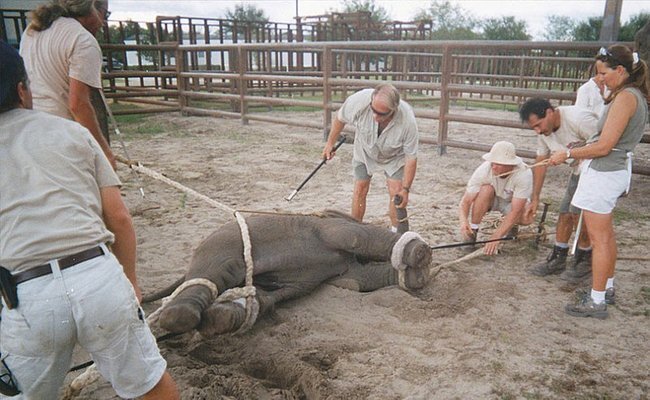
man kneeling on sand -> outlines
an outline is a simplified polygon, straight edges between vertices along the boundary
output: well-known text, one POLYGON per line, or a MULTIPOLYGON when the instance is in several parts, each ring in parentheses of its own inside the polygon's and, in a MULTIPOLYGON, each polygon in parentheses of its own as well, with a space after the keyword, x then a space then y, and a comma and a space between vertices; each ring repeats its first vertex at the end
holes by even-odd
MULTIPOLYGON (((519 224, 524 225, 530 224, 533 218, 524 218, 524 212, 532 192, 533 185, 532 172, 525 165, 520 157, 516 156, 515 147, 511 142, 501 141, 493 145, 490 152, 481 156, 485 161, 473 173, 467 185, 467 189, 460 202, 459 207, 460 230, 464 241, 469 242, 476 242, 480 224, 487 212, 492 211, 499 211, 504 217, 501 223, 488 240, 500 239, 504 237, 519 224)), ((492 255, 497 253, 500 242, 496 241, 485 244, 484 254, 492 255)))

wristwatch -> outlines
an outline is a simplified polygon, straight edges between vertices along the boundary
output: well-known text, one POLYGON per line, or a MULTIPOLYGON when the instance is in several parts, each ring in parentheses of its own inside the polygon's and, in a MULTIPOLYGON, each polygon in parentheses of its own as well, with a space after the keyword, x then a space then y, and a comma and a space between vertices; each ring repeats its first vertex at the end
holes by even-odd
POLYGON ((410 193, 410 187, 404 186, 403 185, 403 189, 408 193, 410 193))
POLYGON ((566 153, 566 158, 569 159, 571 158, 571 149, 567 149, 565 155, 566 153))

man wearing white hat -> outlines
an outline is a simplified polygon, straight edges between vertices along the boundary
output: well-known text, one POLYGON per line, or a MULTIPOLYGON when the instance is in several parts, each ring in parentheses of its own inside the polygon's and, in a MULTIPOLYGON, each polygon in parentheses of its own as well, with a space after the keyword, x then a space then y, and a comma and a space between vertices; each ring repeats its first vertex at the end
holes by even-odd
MULTIPOLYGON (((504 215, 504 219, 488 240, 497 239, 507 236, 510 230, 518 224, 526 225, 531 223, 532 219, 524 219, 524 213, 526 205, 532 193, 533 185, 532 172, 525 165, 520 157, 516 156, 515 146, 511 143, 506 141, 499 141, 493 145, 489 153, 482 156, 485 161, 473 173, 467 185, 467 189, 459 204, 460 231, 464 241, 475 242, 482 219, 488 211, 499 211, 504 215)), ((488 255, 496 254, 500 242, 496 241, 485 244, 484 253, 488 255)))

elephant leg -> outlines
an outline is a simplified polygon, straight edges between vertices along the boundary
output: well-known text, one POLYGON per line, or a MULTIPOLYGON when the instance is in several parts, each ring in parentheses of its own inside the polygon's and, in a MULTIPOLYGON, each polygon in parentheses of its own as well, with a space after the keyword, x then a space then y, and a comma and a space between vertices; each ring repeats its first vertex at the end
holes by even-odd
POLYGON ((171 303, 164 307, 159 317, 159 323, 161 327, 170 332, 175 333, 182 333, 187 332, 193 329, 200 323, 202 310, 209 306, 212 300, 212 296, 210 291, 207 287, 199 286, 191 286, 180 293, 171 303))
MULTIPOLYGON (((159 317, 159 322, 161 327, 173 333, 182 333, 187 332, 199 326, 204 310, 211 306, 214 300, 208 287, 200 285, 194 285, 183 290, 164 308, 159 317)), ((220 293, 243 282, 246 269, 234 260, 227 260, 216 266, 205 264, 203 269, 193 265, 187 275, 186 279, 205 278, 216 284, 220 293)))
POLYGON ((352 221, 338 219, 333 221, 323 221, 322 225, 319 231, 319 237, 326 246, 330 248, 351 253, 369 260, 378 261, 386 261, 390 259, 392 248, 399 238, 399 234, 391 232, 387 229, 368 224, 363 224, 352 221))
POLYGON ((360 264, 353 266, 345 273, 338 277, 334 278, 327 283, 346 289, 362 292, 367 292, 391 285, 397 284, 396 273, 395 269, 387 262, 372 262, 364 264, 360 264))
POLYGON ((244 323, 246 316, 246 311, 244 306, 238 302, 216 302, 202 312, 201 318, 201 322, 197 329, 202 336, 208 338, 227 333, 234 332, 244 323))
MULTIPOLYGON (((201 316, 201 322, 198 328, 201 335, 205 337, 212 337, 218 335, 237 331, 245 321, 246 313, 244 302, 231 302, 215 303, 206 309, 201 316)), ((287 300, 300 297, 310 293, 324 281, 322 280, 304 281, 287 283, 277 289, 269 291, 256 287, 257 297, 259 305, 259 311, 258 318, 273 309, 276 303, 287 300)))

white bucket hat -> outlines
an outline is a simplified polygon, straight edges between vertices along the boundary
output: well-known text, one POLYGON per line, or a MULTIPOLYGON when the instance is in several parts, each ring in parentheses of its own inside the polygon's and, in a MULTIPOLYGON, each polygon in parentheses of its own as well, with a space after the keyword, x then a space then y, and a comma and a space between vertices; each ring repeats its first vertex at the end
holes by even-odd
POLYGON ((512 143, 505 141, 499 141, 494 144, 491 149, 490 152, 483 155, 482 158, 487 161, 494 163, 506 165, 518 165, 524 162, 520 157, 516 156, 516 152, 515 147, 512 143))

